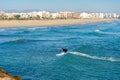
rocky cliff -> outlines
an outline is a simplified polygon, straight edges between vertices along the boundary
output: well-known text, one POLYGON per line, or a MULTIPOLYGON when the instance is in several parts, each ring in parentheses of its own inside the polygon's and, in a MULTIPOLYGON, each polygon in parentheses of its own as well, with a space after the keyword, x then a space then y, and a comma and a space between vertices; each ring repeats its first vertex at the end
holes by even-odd
POLYGON ((4 69, 0 69, 0 80, 22 80, 20 76, 13 76, 5 71, 4 69))

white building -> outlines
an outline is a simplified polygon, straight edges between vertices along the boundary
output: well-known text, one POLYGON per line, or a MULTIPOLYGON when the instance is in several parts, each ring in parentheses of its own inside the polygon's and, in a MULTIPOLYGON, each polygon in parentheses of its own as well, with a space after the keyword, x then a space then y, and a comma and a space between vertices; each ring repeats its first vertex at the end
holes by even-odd
POLYGON ((104 18, 104 14, 103 13, 99 13, 99 18, 103 19, 104 18))
POLYGON ((112 16, 112 18, 117 18, 117 14, 115 13, 113 13, 112 16))
POLYGON ((59 17, 59 13, 51 13, 52 18, 55 19, 59 17))
POLYGON ((80 14, 80 18, 90 18, 90 15, 87 13, 84 12, 80 14))

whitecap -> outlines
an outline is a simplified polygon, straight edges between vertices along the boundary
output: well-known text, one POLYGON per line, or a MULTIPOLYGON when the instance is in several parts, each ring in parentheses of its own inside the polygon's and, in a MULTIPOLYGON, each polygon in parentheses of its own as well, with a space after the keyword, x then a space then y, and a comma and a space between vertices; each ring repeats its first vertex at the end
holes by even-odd
POLYGON ((5 31, 5 29, 0 29, 0 33, 1 32, 5 31))
POLYGON ((98 29, 96 29, 95 32, 103 32, 98 29))
POLYGON ((28 28, 28 30, 35 30, 39 28, 37 27, 31 27, 33 28, 28 28))
POLYGON ((98 29, 96 29, 95 32, 97 33, 110 35, 120 35, 120 33, 118 32, 104 32, 98 29))

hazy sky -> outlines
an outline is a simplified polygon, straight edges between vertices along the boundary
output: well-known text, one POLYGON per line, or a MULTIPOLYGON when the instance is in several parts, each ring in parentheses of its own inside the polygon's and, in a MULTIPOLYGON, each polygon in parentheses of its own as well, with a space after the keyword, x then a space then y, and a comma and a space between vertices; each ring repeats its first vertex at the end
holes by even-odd
POLYGON ((21 11, 30 9, 31 11, 31 9, 34 10, 41 10, 56 11, 70 11, 81 12, 85 11, 90 12, 113 12, 120 13, 120 0, 0 0, 0 9, 3 10, 19 10, 21 11))

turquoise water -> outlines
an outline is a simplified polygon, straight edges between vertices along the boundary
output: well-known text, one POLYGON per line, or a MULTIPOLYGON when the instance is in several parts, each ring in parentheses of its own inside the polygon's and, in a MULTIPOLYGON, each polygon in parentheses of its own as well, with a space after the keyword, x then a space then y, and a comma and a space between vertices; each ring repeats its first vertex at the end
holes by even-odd
POLYGON ((18 75, 22 76, 23 80, 120 80, 120 21, 114 21, 112 22, 107 22, 95 23, 85 24, 71 25, 48 27, 32 27, 10 28, 0 28, 0 68, 3 68, 13 75, 18 75), (61 56, 56 56, 56 54, 60 54, 61 52, 61 48, 66 48, 69 50, 68 53, 61 56))

